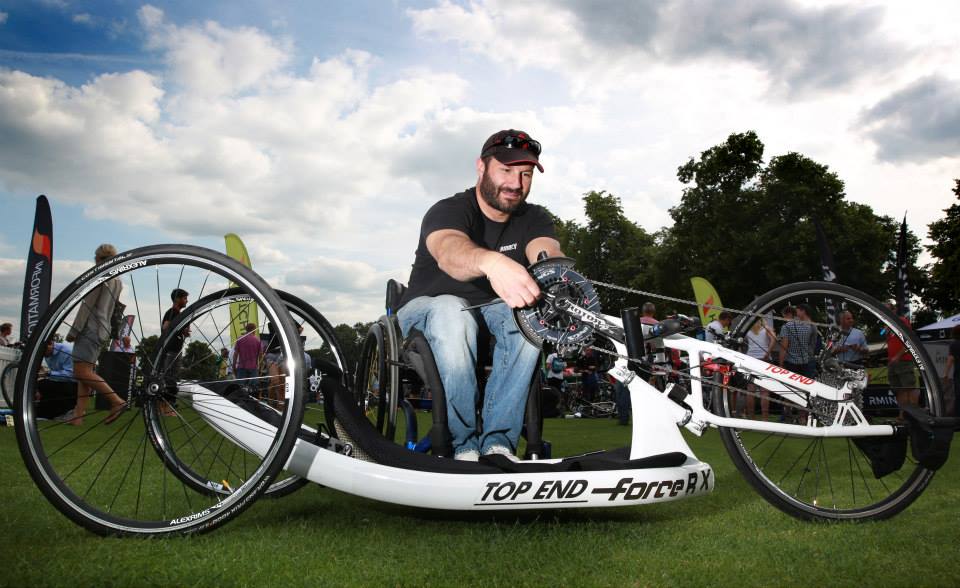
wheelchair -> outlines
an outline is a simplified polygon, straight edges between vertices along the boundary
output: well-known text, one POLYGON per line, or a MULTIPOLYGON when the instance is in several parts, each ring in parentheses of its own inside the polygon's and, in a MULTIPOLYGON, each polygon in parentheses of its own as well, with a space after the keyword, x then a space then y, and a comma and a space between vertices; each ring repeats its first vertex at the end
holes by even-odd
MULTIPOLYGON (((403 337, 396 313, 406 287, 392 278, 387 283, 384 314, 370 328, 362 346, 354 382, 354 399, 381 435, 391 441, 397 440, 399 430, 403 432, 402 444, 409 449, 444 457, 453 457, 452 438, 448 428, 446 396, 433 353, 424 333, 413 328, 407 337, 403 337), (430 406, 432 415, 430 431, 419 440, 415 401, 422 407, 430 406), (412 393, 419 392, 419 399, 412 393)), ((530 378, 522 434, 526 441, 525 459, 550 459, 550 444, 542 438, 543 417, 541 408, 541 391, 545 384, 541 369, 534 369, 530 378)), ((492 358, 492 337, 478 311, 474 310, 478 325, 477 358, 476 371, 479 390, 478 407, 482 405, 482 396, 487 377, 487 368, 492 358)))

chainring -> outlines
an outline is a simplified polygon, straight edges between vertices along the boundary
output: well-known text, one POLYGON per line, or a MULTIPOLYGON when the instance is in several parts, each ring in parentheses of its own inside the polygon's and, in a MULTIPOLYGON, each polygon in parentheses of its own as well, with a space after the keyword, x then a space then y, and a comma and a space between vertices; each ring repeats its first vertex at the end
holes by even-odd
POLYGON ((544 342, 549 342, 558 347, 567 348, 582 347, 590 342, 594 331, 594 326, 578 319, 570 314, 561 310, 559 306, 566 302, 571 302, 584 309, 596 314, 601 312, 599 299, 593 286, 588 279, 573 269, 574 260, 564 257, 555 257, 539 261, 527 268, 541 290, 542 296, 534 306, 514 309, 514 318, 525 338, 537 347, 542 347, 544 342))

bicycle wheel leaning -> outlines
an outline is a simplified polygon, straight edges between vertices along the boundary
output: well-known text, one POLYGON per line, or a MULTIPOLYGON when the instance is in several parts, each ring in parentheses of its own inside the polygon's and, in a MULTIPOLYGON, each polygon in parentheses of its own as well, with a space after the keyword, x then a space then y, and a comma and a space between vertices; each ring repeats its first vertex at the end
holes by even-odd
MULTIPOLYGON (((225 438, 214 430, 196 430, 193 423, 202 416, 196 415, 189 421, 183 423, 163 416, 159 411, 146 412, 151 443, 168 465, 168 469, 180 480, 198 492, 228 494, 231 490, 218 481, 208 478, 208 464, 212 461, 231 462, 234 468, 243 470, 247 460, 237 461, 238 446, 224 442, 225 438)), ((188 362, 180 366, 181 371, 189 373, 204 363, 226 361, 217 353, 217 349, 228 349, 231 345, 229 336, 218 319, 225 311, 246 316, 259 322, 257 332, 266 334, 261 338, 267 350, 277 348, 280 341, 265 317, 251 309, 255 303, 243 288, 232 288, 210 293, 184 308, 158 344, 160 350, 166 349, 175 335, 189 329, 193 338, 206 344, 206 353, 194 354, 188 362)), ((304 347, 309 347, 317 361, 303 385, 309 385, 310 376, 337 377, 345 386, 348 378, 344 357, 330 324, 316 309, 297 297, 282 291, 276 291, 297 327, 304 347)), ((281 415, 280 406, 268 393, 279 374, 271 375, 265 365, 254 378, 238 378, 223 367, 223 374, 209 386, 268 423, 276 423, 281 415)), ((264 496, 278 498, 296 491, 307 483, 305 479, 282 470, 264 492, 264 496)), ((305 421, 323 422, 322 409, 317 398, 310 398, 311 402, 305 403, 305 421)), ((301 427, 299 436, 308 442, 317 441, 318 431, 305 425, 301 427)), ((311 364, 315 360, 304 351, 304 364, 311 364)))
MULTIPOLYGON (((254 303, 279 340, 286 357, 298 357, 302 352, 296 328, 278 295, 251 270, 215 251, 184 245, 159 245, 127 251, 93 268, 69 285, 52 303, 24 351, 16 388, 16 432, 22 457, 37 486, 58 510, 90 531, 105 535, 158 536, 203 532, 218 527, 244 510, 268 487, 289 456, 303 417, 303 362, 288 362, 289 374, 282 376, 282 404, 278 406, 276 423, 267 424, 219 391, 216 363, 199 359, 210 355, 209 339, 160 346, 162 317, 172 289, 182 288, 198 298, 233 283, 254 303), (119 280, 123 287, 120 299, 135 316, 129 335, 137 347, 136 357, 121 356, 130 368, 113 386, 125 400, 122 412, 110 407, 107 392, 98 393, 103 408, 83 394, 87 384, 78 382, 78 406, 87 414, 60 422, 42 420, 37 416, 38 371, 47 339, 72 327, 79 309, 107 288, 99 288, 107 280, 119 280), (193 487, 171 471, 172 463, 162 452, 151 449, 153 425, 159 419, 167 431, 179 429, 188 443, 215 443, 234 451, 208 455, 203 467, 204 478, 220 485, 222 491, 193 487)), ((228 305, 208 314, 223 333, 235 318, 228 305)), ((82 330, 76 346, 92 344, 81 340, 89 330, 82 330)), ((109 356, 100 354, 101 369, 109 356)), ((100 325, 100 332, 109 331, 109 325, 100 325)))
MULTIPOLYGON (((847 379, 866 376, 868 385, 853 398, 869 424, 899 424, 901 403, 916 404, 934 416, 943 416, 935 368, 914 333, 877 300, 850 287, 832 283, 808 282, 779 287, 755 300, 731 330, 736 338, 760 332, 764 326, 756 315, 765 315, 765 325, 786 306, 808 305, 811 321, 817 325, 808 376, 837 388, 847 379), (842 324, 844 318, 860 331, 862 338, 842 324)), ((786 513, 802 519, 846 520, 887 518, 900 512, 920 496, 934 474, 908 457, 896 471, 875 472, 868 451, 878 443, 901 444, 899 450, 906 450, 906 435, 855 439, 849 437, 815 438, 723 428, 719 431, 727 450, 740 472, 765 499, 786 513)), ((840 403, 815 398, 809 409, 784 401, 774 394, 756 391, 756 396, 742 393, 744 418, 788 421, 818 428, 832 423, 840 403)), ((717 413, 731 417, 738 408, 733 405, 734 394, 726 390, 714 397, 717 413)), ((777 318, 775 331, 778 335, 785 322, 777 318)))

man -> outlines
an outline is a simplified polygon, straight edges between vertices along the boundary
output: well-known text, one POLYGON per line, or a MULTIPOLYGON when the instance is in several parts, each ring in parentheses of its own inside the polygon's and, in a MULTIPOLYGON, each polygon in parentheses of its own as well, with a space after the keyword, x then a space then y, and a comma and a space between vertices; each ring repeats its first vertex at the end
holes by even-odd
POLYGON ((476 461, 481 453, 513 455, 517 447, 530 375, 538 362, 539 350, 524 339, 514 323, 511 309, 534 304, 541 292, 525 267, 543 251, 550 257, 562 255, 549 214, 542 207, 526 203, 535 168, 544 171, 539 162, 540 144, 520 130, 503 130, 488 137, 476 162, 477 186, 433 204, 424 217, 408 288, 401 301, 398 317, 404 336, 414 328, 423 332, 431 346, 447 398, 448 420, 456 459, 476 461), (500 302, 480 307, 478 314, 495 338, 494 365, 486 387, 482 415, 483 430, 479 429, 476 417, 478 386, 475 373, 477 320, 465 307, 490 302, 499 297, 500 302))
POLYGON ((0 325, 0 346, 12 346, 14 343, 12 332, 13 324, 8 322, 0 325))
MULTIPOLYGON (((261 341, 255 333, 256 325, 248 322, 245 326, 245 334, 238 339, 234 346, 232 365, 233 372, 237 379, 250 379, 257 378, 260 358, 262 349, 261 341)), ((248 382, 248 384, 255 385, 255 382, 248 382)))
MULTIPOLYGON (((166 391, 164 395, 166 400, 161 405, 161 411, 164 416, 173 416, 175 412, 172 407, 176 405, 177 387, 177 377, 180 365, 184 341, 191 334, 189 325, 171 338, 165 349, 165 356, 167 363, 164 370, 164 375, 166 391)), ((189 293, 181 288, 172 289, 170 296, 173 305, 165 313, 162 318, 161 333, 166 334, 172 326, 180 312, 187 306, 189 293)))
POLYGON ((799 374, 812 378, 816 376, 815 355, 815 350, 817 335, 815 327, 810 322, 811 309, 806 303, 800 303, 794 309, 795 317, 782 326, 780 334, 781 343, 780 366, 799 374))
POLYGON ((708 324, 705 330, 705 341, 710 342, 715 342, 722 337, 727 331, 732 321, 733 315, 729 311, 724 311, 720 313, 716 319, 708 324))
MULTIPOLYGON (((914 358, 902 341, 893 331, 888 331, 886 342, 888 360, 887 369, 889 386, 895 393, 897 400, 898 406, 902 407, 908 405, 919 406, 920 391, 917 387, 917 379, 914 358)), ((898 315, 897 319, 909 329, 912 327, 906 316, 898 315)), ((896 309, 895 305, 888 303, 887 308, 896 314, 896 309)))
POLYGON ((837 349, 837 359, 845 363, 853 364, 859 367, 865 354, 868 352, 867 342, 863 331, 853 327, 854 319, 852 312, 845 310, 840 313, 840 324, 842 337, 841 342, 837 349))
POLYGON ((73 362, 73 344, 68 342, 57 342, 51 337, 48 341, 44 356, 44 362, 47 368, 47 377, 39 380, 36 410, 39 418, 57 418, 62 421, 71 421, 74 415, 71 408, 75 403, 77 394, 73 362))

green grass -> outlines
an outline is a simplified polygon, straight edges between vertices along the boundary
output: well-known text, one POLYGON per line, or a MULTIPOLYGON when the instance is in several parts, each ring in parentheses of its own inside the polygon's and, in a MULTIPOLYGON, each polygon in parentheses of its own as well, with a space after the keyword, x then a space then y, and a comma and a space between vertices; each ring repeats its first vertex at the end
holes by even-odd
MULTIPOLYGON (((689 442, 699 457, 714 466, 717 488, 711 495, 677 502, 636 507, 555 511, 461 513, 415 509, 374 502, 311 485, 291 496, 277 500, 262 500, 226 526, 205 536, 161 540, 105 539, 90 534, 61 515, 39 494, 20 460, 12 428, 0 428, 0 499, 5 508, 0 516, 0 586, 327 586, 350 585, 389 586, 566 586, 729 585, 766 586, 960 586, 960 458, 955 453, 916 503, 890 521, 854 524, 810 524, 793 519, 764 502, 735 471, 714 430, 689 442)), ((627 444, 628 430, 609 420, 548 420, 545 435, 561 453, 627 444)))

